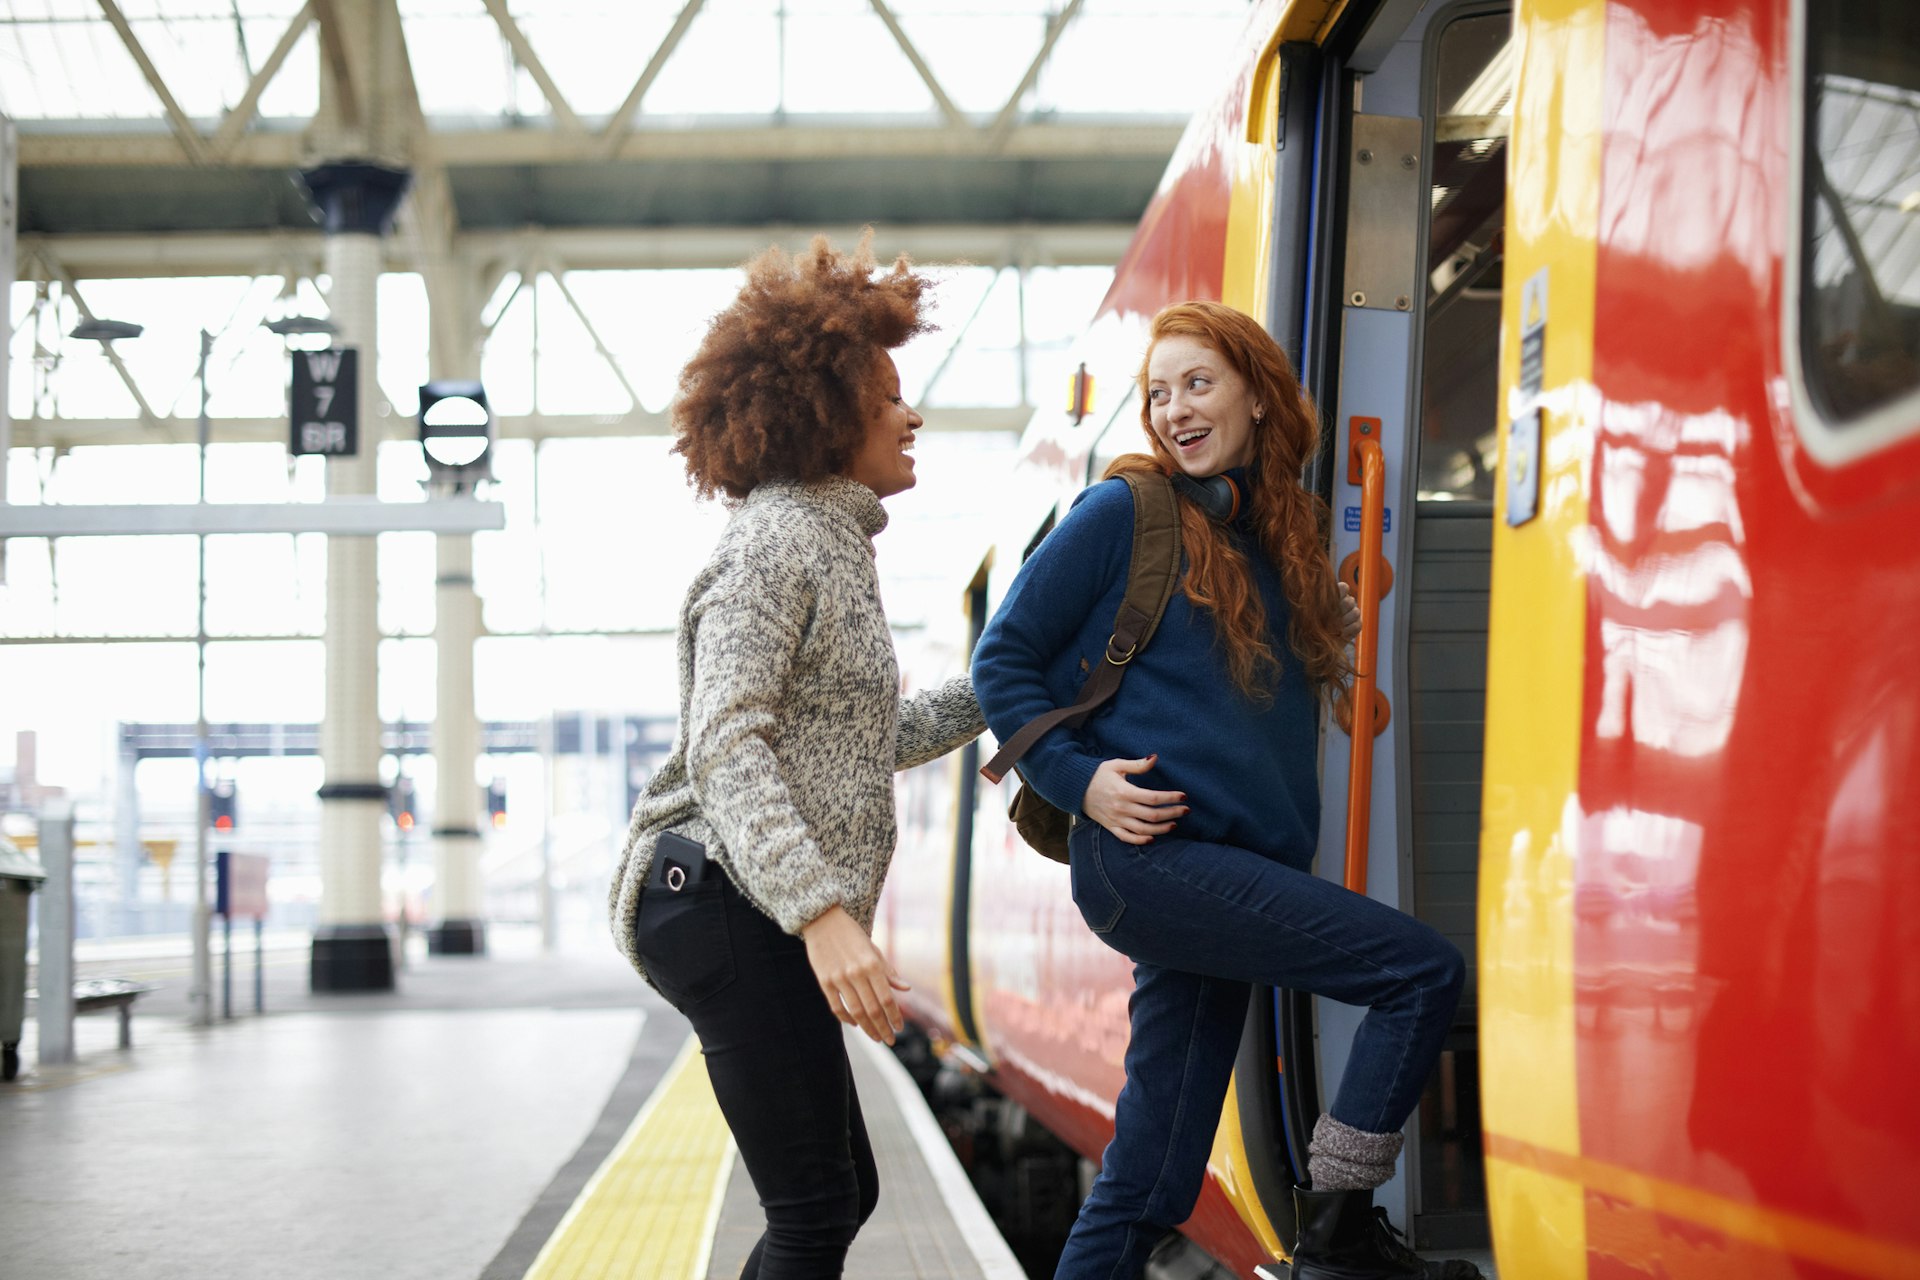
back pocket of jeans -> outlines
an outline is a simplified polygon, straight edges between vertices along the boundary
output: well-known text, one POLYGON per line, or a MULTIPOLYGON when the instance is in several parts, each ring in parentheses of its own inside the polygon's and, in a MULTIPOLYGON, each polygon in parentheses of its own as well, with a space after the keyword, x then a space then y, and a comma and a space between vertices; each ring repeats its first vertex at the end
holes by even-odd
POLYGON ((1089 838, 1070 842, 1072 897, 1089 928, 1097 934, 1107 934, 1116 927, 1125 909, 1125 903, 1108 878, 1102 861, 1102 846, 1105 842, 1100 832, 1094 831, 1089 838))
POLYGON ((636 949, 648 975, 675 1004, 699 1002, 719 992, 734 980, 735 970, 727 904, 718 877, 674 891, 655 885, 642 892, 636 919, 636 949))

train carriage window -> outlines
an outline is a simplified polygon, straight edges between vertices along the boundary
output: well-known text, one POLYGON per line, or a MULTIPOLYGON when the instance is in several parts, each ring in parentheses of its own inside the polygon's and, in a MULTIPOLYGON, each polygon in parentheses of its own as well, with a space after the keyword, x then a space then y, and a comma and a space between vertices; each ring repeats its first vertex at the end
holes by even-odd
POLYGON ((1417 497, 1422 501, 1491 500, 1497 447, 1497 394, 1508 123, 1515 71, 1510 18, 1504 13, 1458 19, 1440 34, 1432 77, 1435 106, 1431 159, 1430 212, 1417 497))
POLYGON ((1910 0, 1829 0, 1802 14, 1805 54, 1796 350, 1806 399, 1815 413, 1798 415, 1810 450, 1827 461, 1841 461, 1920 428, 1920 413, 1909 399, 1920 386, 1920 27, 1913 22, 1910 0))

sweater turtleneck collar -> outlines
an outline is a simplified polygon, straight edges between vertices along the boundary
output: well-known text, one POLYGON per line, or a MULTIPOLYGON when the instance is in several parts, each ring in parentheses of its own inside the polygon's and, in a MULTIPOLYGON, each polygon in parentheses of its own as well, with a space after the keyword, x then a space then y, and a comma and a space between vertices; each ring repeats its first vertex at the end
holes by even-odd
POLYGON ((769 481, 758 486, 749 494, 748 502, 761 495, 788 494, 802 501, 829 511, 846 520, 861 535, 870 539, 878 535, 888 524, 889 516, 877 495, 865 485, 846 476, 831 475, 820 480, 808 482, 787 480, 769 481))

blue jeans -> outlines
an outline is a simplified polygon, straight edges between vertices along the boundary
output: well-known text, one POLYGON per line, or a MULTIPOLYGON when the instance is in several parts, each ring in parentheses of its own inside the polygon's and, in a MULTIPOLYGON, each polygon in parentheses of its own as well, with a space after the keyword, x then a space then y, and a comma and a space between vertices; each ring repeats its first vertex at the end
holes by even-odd
POLYGON ((1374 1133, 1398 1131, 1410 1116, 1442 1047, 1465 977, 1459 951, 1424 922, 1308 873, 1242 848, 1169 838, 1131 846, 1083 819, 1069 838, 1073 896, 1085 920, 1104 941, 1136 962, 1124 1086, 1117 1102, 1114 1138, 1103 1153, 1101 1173, 1080 1213, 1056 1270, 1056 1280, 1134 1280, 1159 1237, 1190 1215, 1199 1194, 1254 984, 1302 990, 1367 1008, 1330 1112, 1348 1126, 1374 1133))

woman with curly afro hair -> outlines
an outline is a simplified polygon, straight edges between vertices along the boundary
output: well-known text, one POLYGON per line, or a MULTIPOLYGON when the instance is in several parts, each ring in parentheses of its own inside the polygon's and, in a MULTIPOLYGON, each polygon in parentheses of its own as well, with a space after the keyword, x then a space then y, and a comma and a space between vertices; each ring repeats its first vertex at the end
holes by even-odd
POLYGON ((693 1023, 717 1099, 766 1213, 767 1226, 741 1273, 746 1280, 840 1277, 849 1244, 878 1201, 877 1174, 839 1026, 844 1022, 889 1045, 903 1024, 893 990, 906 988, 868 936, 896 839, 892 773, 933 759, 973 739, 984 727, 967 676, 903 699, 890 631, 879 599, 872 540, 888 522, 881 500, 914 486, 913 438, 923 419, 905 402, 890 351, 927 327, 922 314, 929 281, 902 261, 878 271, 866 237, 852 253, 837 252, 821 237, 798 259, 773 249, 749 264, 743 290, 716 318, 682 374, 673 419, 690 480, 701 496, 723 495, 734 511, 715 550, 688 590, 679 622, 680 735, 636 805, 609 901, 612 931, 631 964, 693 1023))

